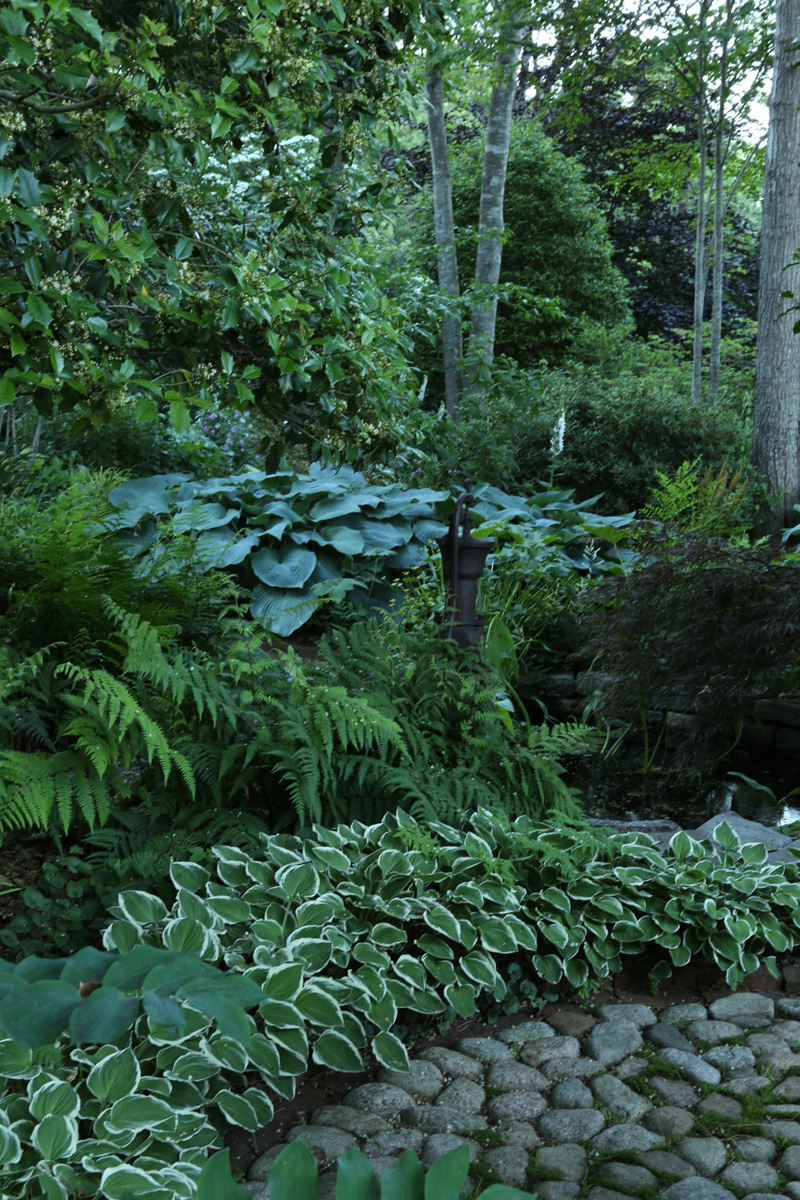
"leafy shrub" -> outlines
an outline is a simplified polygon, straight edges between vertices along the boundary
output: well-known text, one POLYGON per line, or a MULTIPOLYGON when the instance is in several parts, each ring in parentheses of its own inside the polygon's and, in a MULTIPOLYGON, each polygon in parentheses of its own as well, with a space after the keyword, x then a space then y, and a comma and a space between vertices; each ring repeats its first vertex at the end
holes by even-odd
POLYGON ((290 1098, 309 1058, 330 1069, 359 1071, 367 1048, 386 1066, 403 1069, 408 1054, 393 1030, 401 1014, 471 1016, 479 1001, 506 1000, 508 964, 521 963, 525 977, 580 986, 619 971, 623 956, 662 949, 658 977, 700 952, 720 965, 733 986, 762 962, 775 971, 773 952, 791 950, 800 938, 798 870, 796 864, 768 864, 763 844, 743 846, 724 823, 716 832, 721 849, 678 832, 664 851, 648 835, 588 833, 479 812, 455 826, 416 821, 400 812, 373 826, 316 827, 304 837, 266 836, 258 854, 223 846, 215 847, 215 877, 199 863, 175 862, 170 870, 177 897, 171 907, 143 891, 122 892, 104 936, 105 951, 86 949, 71 958, 0 964, 0 1073, 6 1085, 0 1103, 0 1151, 6 1196, 21 1200, 35 1187, 68 1198, 83 1190, 114 1200, 135 1185, 160 1200, 194 1196, 208 1150, 219 1149, 227 1124, 255 1130, 273 1114, 265 1087, 290 1098))
MULTIPOLYGON (((236 568, 244 585, 252 589, 251 614, 271 632, 287 638, 309 621, 325 598, 340 600, 346 597, 369 608, 385 609, 401 597, 396 585, 401 574, 423 563, 433 540, 446 532, 445 516, 452 510, 452 489, 407 488, 397 484, 368 484, 364 476, 350 467, 328 468, 316 463, 302 476, 287 470, 271 474, 253 471, 221 479, 193 480, 179 474, 133 480, 112 490, 109 501, 117 507, 118 542, 143 564, 153 559, 156 570, 165 543, 159 535, 159 519, 173 517, 169 531, 175 542, 190 542, 193 561, 208 571, 236 568)), ((506 520, 548 527, 550 541, 563 547, 568 562, 575 563, 574 544, 586 535, 585 521, 595 528, 609 523, 583 511, 558 490, 525 500, 481 484, 472 490, 478 501, 472 510, 481 521, 506 520)))
POLYGON ((595 607, 585 620, 585 652, 608 676, 601 693, 605 716, 645 724, 648 710, 676 708, 694 713, 695 729, 684 745, 685 756, 695 754, 699 766, 730 747, 755 694, 768 694, 793 684, 800 666, 800 618, 797 607, 798 556, 764 544, 752 545, 714 535, 724 528, 736 528, 742 493, 721 474, 716 480, 699 480, 696 468, 686 464, 673 481, 662 478, 662 492, 649 511, 667 520, 644 522, 636 538, 637 565, 625 576, 609 580, 589 598, 595 607))

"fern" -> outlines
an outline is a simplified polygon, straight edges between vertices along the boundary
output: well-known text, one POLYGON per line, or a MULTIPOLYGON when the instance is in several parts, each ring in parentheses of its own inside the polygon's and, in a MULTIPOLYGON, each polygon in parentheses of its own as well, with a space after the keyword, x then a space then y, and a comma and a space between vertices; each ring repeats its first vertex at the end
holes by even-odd
POLYGON ((65 751, 50 755, 5 750, 0 752, 0 828, 52 828, 57 814, 59 826, 66 832, 78 813, 91 829, 96 821, 106 821, 110 808, 110 799, 106 785, 101 776, 87 764, 83 755, 65 751))

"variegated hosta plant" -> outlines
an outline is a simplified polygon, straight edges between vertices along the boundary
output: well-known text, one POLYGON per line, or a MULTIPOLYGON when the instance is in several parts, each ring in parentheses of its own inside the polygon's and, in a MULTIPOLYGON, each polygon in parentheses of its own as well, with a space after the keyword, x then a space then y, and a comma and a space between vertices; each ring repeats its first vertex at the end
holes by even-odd
POLYGON ((327 1068, 358 1071, 371 1056, 391 1068, 407 1066, 406 1048, 393 1030, 401 1014, 470 1016, 480 1001, 503 1002, 512 973, 577 987, 620 970, 623 955, 661 948, 663 975, 700 952, 721 965, 733 985, 763 962, 775 970, 773 951, 791 950, 800 936, 800 884, 795 864, 767 864, 763 845, 742 846, 726 824, 717 829, 719 848, 678 833, 664 852, 647 835, 564 829, 480 810, 460 826, 416 822, 401 811, 372 826, 315 827, 306 837, 267 836, 260 854, 216 846, 214 873, 197 863, 177 862, 171 867, 176 896, 172 907, 144 892, 123 892, 105 934, 105 951, 85 950, 68 960, 30 960, 0 969, 0 1075, 8 1082, 0 1106, 0 1163, 4 1193, 12 1200, 79 1196, 196 1197, 199 1172, 229 1123, 253 1130, 270 1120, 270 1094, 289 1096, 310 1058, 327 1068))

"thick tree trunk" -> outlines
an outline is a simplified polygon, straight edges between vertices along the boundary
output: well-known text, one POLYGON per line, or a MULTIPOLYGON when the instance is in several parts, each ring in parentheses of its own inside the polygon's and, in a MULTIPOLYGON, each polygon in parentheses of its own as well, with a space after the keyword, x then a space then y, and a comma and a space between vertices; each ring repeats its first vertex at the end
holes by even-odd
POLYGON ((445 374, 445 402, 447 411, 454 420, 458 419, 463 391, 463 350, 462 321, 456 303, 460 295, 452 200, 451 177, 445 119, 443 77, 440 69, 435 68, 428 74, 426 86, 428 127, 433 171, 434 222, 438 256, 438 275, 440 288, 450 299, 450 310, 442 318, 442 336, 445 374))
POLYGON ((500 48, 495 65, 497 79, 491 94, 483 160, 475 281, 478 299, 471 313, 468 390, 472 395, 484 393, 490 376, 494 350, 497 303, 496 291, 500 276, 504 222, 504 196, 508 161, 511 125, 521 47, 522 25, 514 10, 502 31, 500 48))
POLYGON ((755 395, 754 400, 752 462, 763 475, 773 503, 767 524, 775 535, 786 517, 795 520, 792 507, 800 501, 800 336, 792 331, 798 314, 783 315, 796 302, 781 296, 787 290, 800 297, 800 263, 791 261, 800 246, 800 38, 800 5, 797 0, 777 0, 772 93, 770 98, 763 209, 755 395))

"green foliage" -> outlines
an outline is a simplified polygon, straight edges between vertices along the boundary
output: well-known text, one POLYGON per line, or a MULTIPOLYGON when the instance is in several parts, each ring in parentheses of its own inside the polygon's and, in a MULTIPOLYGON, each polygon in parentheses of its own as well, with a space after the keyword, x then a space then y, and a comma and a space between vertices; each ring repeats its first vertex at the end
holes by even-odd
POLYGON ((362 262, 358 244, 384 189, 357 161, 370 146, 377 118, 404 108, 407 79, 400 48, 411 44, 419 11, 414 3, 389 13, 375 0, 348 14, 339 4, 321 13, 294 3, 207 4, 192 0, 177 6, 162 0, 86 11, 72 4, 37 0, 11 0, 0 31, 5 113, 0 131, 0 285, 8 301, 0 316, 4 342, 2 404, 18 399, 42 412, 79 409, 76 433, 105 420, 122 405, 134 406, 139 419, 153 420, 162 409, 179 431, 189 428, 189 404, 257 407, 311 440, 329 438, 337 451, 388 426, 387 406, 411 381, 402 352, 402 318, 362 262))
POLYGON ((630 511, 644 507, 657 480, 657 472, 672 474, 690 455, 700 460, 701 469, 716 473, 725 462, 736 465, 748 459, 744 425, 736 412, 691 404, 687 378, 674 362, 662 370, 645 368, 646 356, 641 367, 608 379, 596 371, 574 364, 556 372, 531 373, 529 403, 532 414, 528 431, 516 450, 513 484, 520 487, 521 481, 555 476, 560 485, 577 490, 580 496, 602 494, 599 505, 604 512, 630 511), (562 414, 564 418, 563 450, 554 454, 554 430, 562 414))
POLYGON ((90 947, 66 959, 30 959, 0 968, 0 1064, 6 1085, 0 1103, 5 1194, 12 1200, 29 1196, 32 1182, 52 1173, 70 1197, 101 1171, 100 1192, 112 1200, 123 1180, 146 1179, 149 1195, 193 1195, 208 1151, 219 1149, 227 1124, 255 1130, 272 1116, 265 1088, 290 1098, 309 1058, 330 1069, 359 1071, 368 1046, 381 1064, 403 1070, 407 1052, 392 1030, 404 1012, 471 1016, 479 1002, 505 997, 507 967, 520 963, 526 978, 578 986, 620 970, 622 956, 662 949, 661 976, 700 952, 721 965, 731 985, 798 942, 800 891, 796 865, 766 863, 763 845, 744 845, 724 823, 716 832, 721 850, 679 832, 664 851, 647 835, 579 832, 521 818, 511 821, 482 810, 455 826, 416 821, 399 811, 374 825, 317 826, 303 837, 265 836, 258 852, 215 846, 215 874, 198 862, 173 862, 174 901, 133 889, 120 893, 100 951, 90 947), (61 1036, 56 1051, 38 1050, 61 1036))
MULTIPOLYGON (((325 598, 385 609, 401 595, 396 586, 401 573, 423 564, 432 541, 446 532, 446 519, 452 509, 451 486, 442 490, 387 484, 367 484, 365 476, 349 467, 327 468, 316 462, 302 476, 287 470, 270 475, 255 470, 222 479, 194 480, 178 474, 133 480, 111 491, 110 502, 117 507, 118 542, 144 563, 153 560, 155 571, 164 546, 159 521, 173 517, 168 533, 185 535, 191 540, 194 561, 210 572, 217 568, 237 568, 239 580, 252 589, 251 614, 271 632, 287 638, 308 622, 325 598)), ((576 548, 581 539, 612 532, 615 521, 585 512, 559 490, 526 498, 511 496, 495 487, 480 485, 472 490, 478 501, 473 510, 490 534, 499 521, 515 523, 510 539, 529 545, 551 543, 567 568, 599 572, 607 565, 599 549, 592 563, 576 548)))
POLYGON ((613 579, 588 597, 594 609, 586 618, 584 652, 606 673, 600 702, 606 716, 647 725, 646 714, 652 710, 676 709, 693 715, 693 731, 683 743, 679 757, 702 769, 732 748, 755 698, 792 686, 798 672, 797 555, 762 544, 751 545, 741 534, 741 511, 747 489, 738 473, 729 479, 726 470, 700 478, 697 464, 684 463, 673 478, 661 477, 661 485, 634 540, 636 561, 626 576, 613 579))
MULTIPOLYGON (((355 1147, 349 1150, 337 1160, 337 1200, 378 1200, 379 1194, 384 1197, 401 1197, 405 1200, 457 1200, 468 1175, 469 1165, 469 1148, 462 1145, 440 1157, 425 1173, 416 1155, 409 1150, 383 1172, 379 1185, 370 1160, 355 1147)), ((269 1176, 270 1194, 277 1200, 319 1200, 317 1181, 317 1164, 304 1141, 298 1138, 283 1150, 274 1163, 269 1176)), ((476 1194, 483 1200, 532 1200, 531 1194, 512 1187, 495 1184, 476 1194)), ((197 1200, 214 1200, 210 1193, 205 1198, 198 1188, 197 1200)))
MULTIPOLYGON (((501 297, 498 307, 496 351, 528 368, 542 361, 557 362, 570 352, 571 342, 587 327, 624 323, 628 316, 625 282, 611 260, 612 250, 604 218, 577 160, 565 157, 537 123, 526 119, 513 122, 503 207, 506 231, 502 254, 501 297)), ((483 139, 476 137, 451 145, 453 207, 461 278, 473 277, 476 250, 473 232, 478 226, 483 139)), ((431 204, 426 195, 416 226, 421 245, 434 246, 431 204)), ((428 269, 434 274, 435 262, 431 258, 428 269)))

